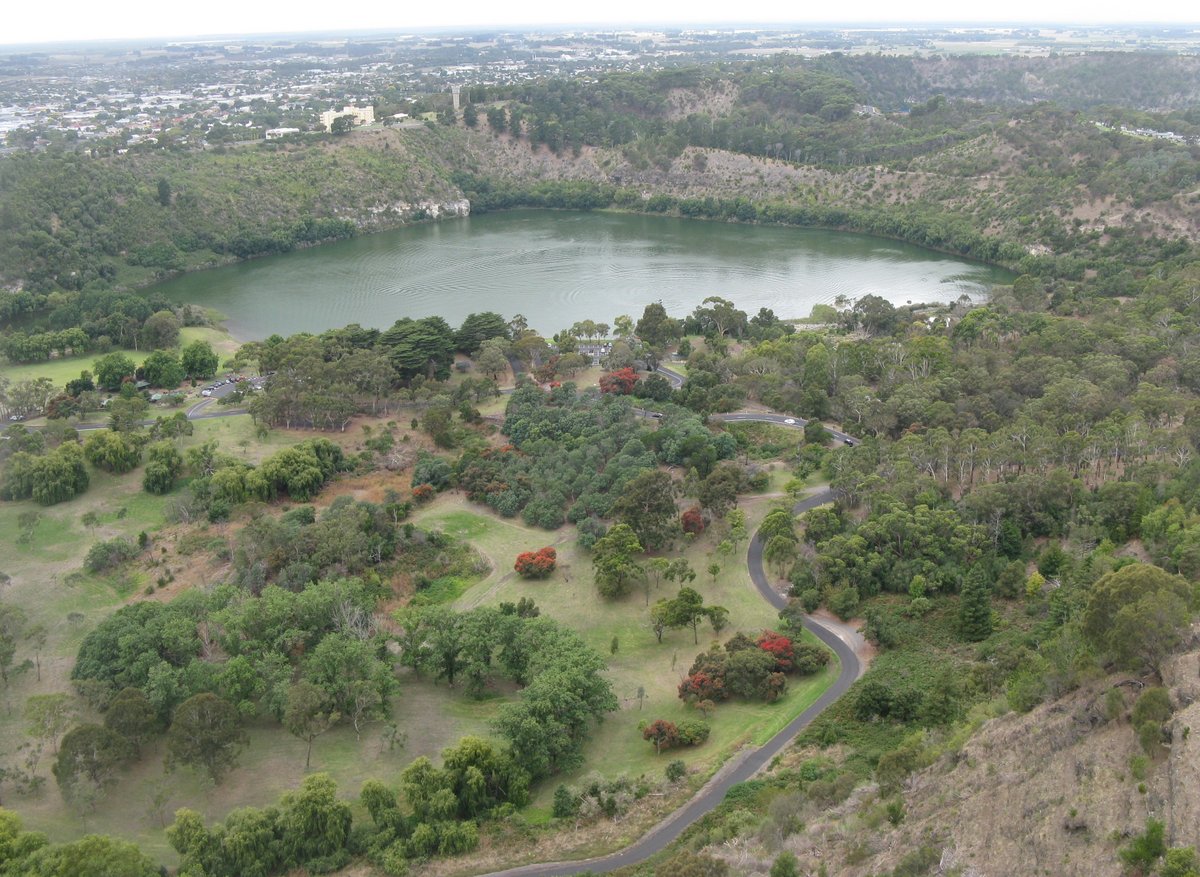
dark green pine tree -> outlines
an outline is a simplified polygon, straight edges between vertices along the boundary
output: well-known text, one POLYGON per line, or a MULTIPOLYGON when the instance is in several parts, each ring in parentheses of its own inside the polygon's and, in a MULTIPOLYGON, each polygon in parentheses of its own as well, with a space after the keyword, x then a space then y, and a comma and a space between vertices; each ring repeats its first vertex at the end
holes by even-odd
POLYGON ((966 641, 979 641, 988 637, 992 631, 991 602, 991 590, 986 571, 981 565, 976 565, 966 576, 961 590, 959 610, 960 633, 966 641))

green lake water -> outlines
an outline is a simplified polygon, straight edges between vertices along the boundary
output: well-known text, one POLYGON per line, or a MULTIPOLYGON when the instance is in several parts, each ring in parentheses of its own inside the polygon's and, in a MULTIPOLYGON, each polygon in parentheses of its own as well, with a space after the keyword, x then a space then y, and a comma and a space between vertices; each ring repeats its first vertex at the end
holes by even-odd
POLYGON ((1010 272, 899 242, 846 232, 743 225, 617 213, 520 210, 413 226, 181 276, 154 287, 174 300, 214 308, 227 316, 229 329, 240 339, 259 339, 273 333, 317 332, 353 323, 385 329, 399 318, 439 315, 456 327, 470 312, 495 311, 508 317, 523 313, 531 326, 548 335, 585 318, 610 323, 619 313, 639 317, 645 304, 660 300, 673 316, 684 316, 709 295, 725 297, 753 316, 763 306, 786 318, 808 316, 814 304, 875 294, 896 304, 952 301, 965 294, 977 299, 994 284, 1012 282, 1010 272))

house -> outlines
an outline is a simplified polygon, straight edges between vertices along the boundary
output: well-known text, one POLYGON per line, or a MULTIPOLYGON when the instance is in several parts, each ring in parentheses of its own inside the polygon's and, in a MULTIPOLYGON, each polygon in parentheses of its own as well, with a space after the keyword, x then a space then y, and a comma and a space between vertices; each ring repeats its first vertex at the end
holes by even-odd
POLYGON ((371 124, 375 121, 373 106, 359 107, 347 106, 339 110, 330 110, 321 114, 320 120, 325 130, 331 131, 334 120, 343 116, 353 116, 355 126, 371 124))

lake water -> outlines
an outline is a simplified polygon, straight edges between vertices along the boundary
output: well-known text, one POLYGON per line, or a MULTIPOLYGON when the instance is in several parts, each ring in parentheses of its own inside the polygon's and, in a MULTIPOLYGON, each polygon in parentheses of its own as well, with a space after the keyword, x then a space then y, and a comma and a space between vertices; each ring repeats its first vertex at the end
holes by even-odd
POLYGON ((272 333, 318 332, 352 323, 384 329, 400 318, 440 315, 455 327, 471 312, 488 311, 525 315, 530 325, 548 335, 585 318, 610 323, 620 313, 638 318, 647 302, 661 301, 672 316, 682 317, 711 294, 727 298, 752 316, 765 306, 782 318, 807 317, 813 305, 875 294, 896 304, 952 301, 964 294, 980 297, 994 284, 1012 282, 1009 272, 891 240, 843 232, 731 224, 632 214, 520 210, 414 226, 181 276, 154 287, 176 301, 211 307, 227 315, 229 329, 242 340, 261 339, 272 333))

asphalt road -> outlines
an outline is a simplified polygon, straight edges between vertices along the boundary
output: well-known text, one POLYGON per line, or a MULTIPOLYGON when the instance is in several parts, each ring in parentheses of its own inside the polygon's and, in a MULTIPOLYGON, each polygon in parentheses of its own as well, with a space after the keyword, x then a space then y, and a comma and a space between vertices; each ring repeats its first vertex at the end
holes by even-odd
MULTIPOLYGON (((217 408, 213 411, 209 406, 214 406, 218 399, 228 395, 234 391, 237 384, 226 383, 213 390, 211 397, 205 397, 187 409, 186 414, 187 419, 191 421, 217 418, 238 415, 246 413, 246 408, 217 408)), ((77 425, 75 429, 80 432, 101 429, 109 429, 108 422, 101 421, 94 423, 77 425)), ((151 419, 142 421, 143 426, 151 426, 155 421, 151 419)), ((167 414, 172 412, 163 412, 167 414)))
MULTIPOLYGON (((736 757, 728 769, 723 769, 688 802, 661 822, 650 832, 628 847, 608 855, 584 860, 527 865, 489 874, 484 877, 566 877, 587 872, 600 873, 639 863, 667 848, 692 824, 720 804, 731 787, 749 779, 766 766, 810 723, 848 690, 861 673, 861 664, 853 649, 832 630, 809 616, 803 625, 834 651, 840 663, 839 677, 819 698, 760 748, 736 757)), ((748 568, 755 586, 766 601, 779 610, 786 606, 788 600, 772 588, 763 566, 763 544, 757 532, 748 551, 748 568)), ((799 513, 833 501, 832 492, 826 489, 797 503, 793 511, 799 513)))
POLYGON ((656 367, 655 372, 665 377, 671 383, 673 388, 677 389, 683 386, 685 380, 684 376, 666 366, 660 365, 656 367))

